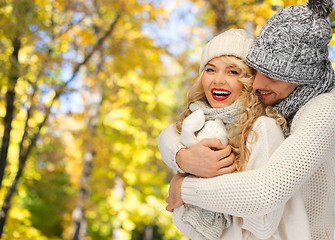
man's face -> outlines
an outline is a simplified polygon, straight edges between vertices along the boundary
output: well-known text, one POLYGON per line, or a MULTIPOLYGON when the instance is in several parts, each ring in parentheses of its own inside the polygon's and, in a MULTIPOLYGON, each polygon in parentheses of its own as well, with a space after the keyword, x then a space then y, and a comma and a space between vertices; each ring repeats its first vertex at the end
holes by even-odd
POLYGON ((297 86, 302 84, 292 83, 290 83, 283 81, 271 78, 258 71, 257 71, 253 84, 253 88, 255 89, 257 94, 265 105, 274 105, 278 103, 289 95, 297 86))

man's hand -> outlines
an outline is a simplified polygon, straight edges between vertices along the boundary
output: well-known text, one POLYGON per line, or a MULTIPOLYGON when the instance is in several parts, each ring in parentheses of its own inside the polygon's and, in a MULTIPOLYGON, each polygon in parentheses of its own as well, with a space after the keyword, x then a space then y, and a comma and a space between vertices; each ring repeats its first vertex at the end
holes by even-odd
POLYGON ((188 174, 184 174, 178 173, 172 179, 170 183, 169 191, 169 195, 166 201, 168 204, 166 208, 167 211, 172 212, 173 212, 173 210, 183 205, 184 203, 181 197, 181 188, 182 182, 187 175, 188 174))
POLYGON ((184 171, 199 177, 203 177, 208 178, 217 176, 229 173, 233 173, 236 169, 236 165, 234 163, 235 155, 231 152, 231 148, 229 145, 226 147, 222 144, 220 140, 216 139, 203 139, 203 140, 187 149, 180 149, 176 156, 176 161, 180 168, 184 171))

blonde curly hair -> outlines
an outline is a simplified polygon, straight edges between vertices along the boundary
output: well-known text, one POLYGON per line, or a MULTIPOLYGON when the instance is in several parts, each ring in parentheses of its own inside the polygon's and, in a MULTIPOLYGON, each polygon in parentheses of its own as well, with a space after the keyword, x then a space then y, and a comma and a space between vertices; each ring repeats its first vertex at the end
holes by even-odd
MULTIPOLYGON (((261 116, 267 116, 275 119, 277 124, 284 127, 287 121, 279 114, 274 112, 271 106, 265 107, 263 103, 259 99, 252 87, 255 74, 255 70, 251 68, 242 60, 233 56, 221 56, 220 58, 228 64, 234 65, 241 70, 238 80, 242 82, 243 88, 239 98, 244 110, 237 121, 231 124, 227 130, 228 134, 228 141, 232 148, 235 155, 235 162, 238 171, 243 171, 248 161, 250 155, 250 151, 247 147, 248 136, 252 133, 256 137, 253 137, 254 141, 257 141, 257 133, 252 130, 254 122, 261 116)), ((202 84, 201 79, 204 71, 203 70, 199 77, 193 82, 188 91, 187 96, 187 101, 186 106, 178 118, 176 125, 177 130, 180 134, 182 124, 184 120, 191 112, 189 108, 190 104, 196 101, 203 101, 208 103, 202 84)))

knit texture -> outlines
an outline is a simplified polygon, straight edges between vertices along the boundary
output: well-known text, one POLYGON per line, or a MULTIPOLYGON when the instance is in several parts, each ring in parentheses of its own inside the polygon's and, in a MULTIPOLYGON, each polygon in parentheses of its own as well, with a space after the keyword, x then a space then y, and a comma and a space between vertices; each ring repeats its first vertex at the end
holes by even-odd
POLYGON ((272 78, 288 82, 305 84, 298 87, 286 98, 273 107, 274 109, 285 117, 288 124, 284 135, 288 136, 291 122, 295 113, 312 98, 329 91, 335 86, 335 80, 334 71, 328 58, 328 45, 332 37, 331 27, 326 18, 332 10, 332 0, 310 0, 307 5, 296 5, 284 8, 271 17, 262 28, 254 42, 246 59, 246 62, 255 69, 272 78))
POLYGON ((285 137, 289 136, 290 132, 291 124, 294 116, 299 109, 311 99, 334 88, 335 80, 334 76, 331 76, 331 78, 328 78, 328 81, 320 81, 319 83, 315 84, 301 85, 296 87, 291 94, 284 99, 273 107, 274 110, 282 115, 286 119, 287 123, 285 130, 284 128, 284 133, 285 137))
POLYGON ((241 29, 230 29, 218 35, 208 42, 204 47, 202 53, 200 65, 199 72, 200 75, 205 66, 211 59, 224 55, 231 55, 239 58, 245 60, 251 46, 253 39, 247 34, 245 30, 241 29))
MULTIPOLYGON (((180 139, 181 137, 181 143, 187 147, 189 147, 205 138, 219 138, 223 144, 227 144, 227 134, 225 126, 229 126, 233 122, 237 121, 240 115, 244 110, 239 98, 232 105, 222 108, 212 108, 205 102, 201 101, 197 101, 189 105, 192 112, 189 116, 184 119, 180 139)), ((205 239, 212 240, 218 239, 224 230, 230 226, 232 222, 232 217, 226 214, 213 212, 196 206, 189 205, 185 210, 183 217, 183 221, 187 222, 201 234, 205 239)))
POLYGON ((209 179, 198 179, 186 177, 182 185, 182 199, 186 203, 198 206, 212 211, 221 212, 240 217, 257 216, 266 214, 272 211, 292 197, 301 188, 310 224, 312 239, 319 240, 332 239, 335 227, 335 217, 334 213, 335 197, 335 89, 329 93, 323 94, 311 100, 297 112, 292 124, 291 134, 272 154, 268 165, 259 169, 221 176, 209 179))
POLYGON ((227 228, 231 226, 232 222, 232 217, 223 213, 219 213, 200 208, 196 206, 188 205, 186 208, 184 213, 182 217, 182 220, 188 223, 199 233, 203 236, 203 239, 212 240, 219 239, 223 231, 227 228))
POLYGON ((261 29, 250 50, 246 59, 247 63, 271 78, 277 79, 288 82, 308 84, 316 84, 321 81, 324 81, 333 76, 331 64, 328 58, 328 45, 332 37, 332 33, 330 25, 326 18, 315 18, 313 13, 307 5, 294 5, 283 9, 270 18, 261 29))
MULTIPOLYGON (((223 231, 220 239, 227 239, 240 240, 244 239, 253 240, 265 239, 269 240, 288 239, 294 239, 309 240, 311 236, 308 221, 307 215, 303 200, 300 193, 295 193, 286 204, 265 215, 260 215, 238 219, 234 217, 232 225, 223 231), (247 231, 241 230, 246 229, 247 231)), ((280 127, 276 124, 274 119, 263 116, 257 119, 253 126, 253 130, 257 133, 257 141, 255 141, 254 134, 250 134, 247 146, 251 153, 248 163, 246 167, 246 171, 251 171, 266 166, 272 154, 282 142, 284 138, 280 127)), ((188 223, 182 220, 186 208, 182 206, 179 208, 175 209, 172 215, 172 219, 175 225, 183 235, 193 240, 203 240, 204 236, 197 231, 188 223)), ((169 127, 162 132, 161 140, 158 145, 162 154, 163 160, 168 163, 167 156, 168 149, 180 140, 174 126, 169 127)), ((170 160, 175 156, 173 154, 169 156, 170 160)), ((198 222, 203 221, 199 217, 198 222)), ((214 189, 220 190, 213 185, 214 189)), ((205 214, 200 217, 206 217, 205 214)))
POLYGON ((240 115, 244 110, 243 106, 238 98, 236 101, 229 106, 222 108, 213 108, 206 103, 202 101, 197 101, 193 103, 191 103, 189 107, 192 112, 194 112, 199 109, 203 110, 203 111, 205 115, 205 120, 210 120, 221 119, 227 128, 231 123, 232 123, 238 120, 238 119, 240 115))

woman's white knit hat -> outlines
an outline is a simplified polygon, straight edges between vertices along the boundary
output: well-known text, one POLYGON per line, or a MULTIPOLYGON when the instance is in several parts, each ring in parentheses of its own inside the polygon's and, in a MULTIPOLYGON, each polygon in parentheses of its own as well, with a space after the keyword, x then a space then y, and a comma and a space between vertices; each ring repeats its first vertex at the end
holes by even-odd
POLYGON ((206 64, 211 60, 216 57, 224 55, 231 55, 245 60, 251 47, 253 40, 246 32, 245 30, 241 29, 230 29, 218 35, 208 42, 203 49, 200 65, 199 71, 200 75, 206 64))

